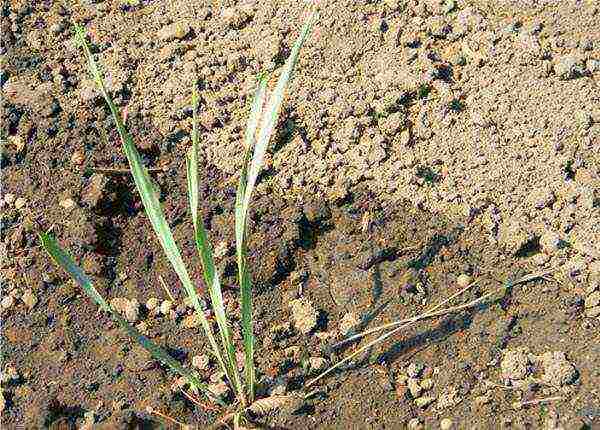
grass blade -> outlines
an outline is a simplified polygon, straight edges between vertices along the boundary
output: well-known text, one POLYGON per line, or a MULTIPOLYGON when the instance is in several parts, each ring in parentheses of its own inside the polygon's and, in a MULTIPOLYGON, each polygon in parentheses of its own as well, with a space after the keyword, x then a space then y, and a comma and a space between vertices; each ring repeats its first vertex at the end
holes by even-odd
POLYGON ((265 75, 260 75, 258 81, 258 85, 255 93, 245 137, 245 153, 236 196, 235 215, 236 250, 237 258, 239 283, 241 292, 242 324, 245 360, 245 378, 250 402, 253 402, 255 395, 254 341, 252 325, 252 301, 250 276, 247 268, 245 250, 246 212, 243 208, 243 200, 246 192, 248 164, 252 154, 256 137, 256 131, 266 94, 267 81, 265 75))
POLYGON ((261 118, 261 113, 265 98, 266 84, 264 77, 260 77, 245 137, 246 153, 237 193, 235 214, 236 222, 236 244, 238 264, 238 271, 241 295, 242 329, 244 343, 246 380, 250 402, 254 400, 255 377, 254 362, 254 346, 251 281, 246 262, 245 240, 247 215, 252 193, 264 161, 267 146, 277 122, 286 86, 292 75, 300 50, 317 18, 317 10, 313 9, 293 46, 289 57, 284 66, 273 93, 267 102, 265 114, 261 118), (260 121, 259 138, 255 138, 257 127, 260 121))
POLYGON ((198 196, 198 129, 197 124, 198 96, 195 88, 192 94, 193 114, 192 146, 187 154, 186 159, 188 190, 188 196, 195 234, 195 241, 202 263, 204 279, 208 290, 218 327, 221 341, 225 354, 224 370, 241 402, 245 405, 245 395, 237 368, 235 350, 225 312, 221 286, 218 274, 215 267, 212 251, 203 223, 198 214, 198 207, 199 203, 198 196))
POLYGON ((153 185, 129 134, 124 125, 120 114, 106 89, 102 75, 94 59, 86 39, 85 30, 79 26, 75 26, 76 36, 86 55, 90 70, 97 85, 110 109, 123 145, 123 149, 128 159, 132 174, 147 215, 164 251, 192 302, 199 320, 210 343, 212 351, 223 370, 227 370, 221 351, 216 341, 209 323, 201 307, 196 289, 192 282, 164 215, 153 185))
POLYGON ((138 331, 135 327, 130 324, 115 311, 97 291, 87 276, 72 259, 59 245, 54 237, 47 233, 40 233, 39 235, 43 246, 46 251, 61 268, 71 275, 89 297, 103 310, 108 312, 113 320, 117 322, 128 335, 135 340, 155 358, 171 368, 173 371, 186 378, 192 386, 208 397, 217 402, 222 406, 225 406, 224 402, 214 396, 198 378, 189 371, 181 366, 179 362, 174 359, 165 351, 138 331))

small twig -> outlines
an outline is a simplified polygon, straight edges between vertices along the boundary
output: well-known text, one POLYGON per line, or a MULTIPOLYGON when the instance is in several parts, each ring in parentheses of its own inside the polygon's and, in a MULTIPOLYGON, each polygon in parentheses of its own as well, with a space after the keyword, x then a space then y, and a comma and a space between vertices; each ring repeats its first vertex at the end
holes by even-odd
MULTIPOLYGON (((96 167, 92 167, 88 169, 94 173, 98 173, 110 175, 123 175, 130 174, 131 170, 128 168, 112 168, 96 167)), ((147 173, 162 173, 167 170, 164 168, 147 168, 147 173)))
POLYGON ((156 415, 168 421, 178 425, 183 429, 187 429, 188 425, 177 420, 156 410, 152 407, 147 405, 146 410, 147 413, 156 415))
MULTIPOLYGON (((460 305, 440 310, 436 310, 457 295, 462 293, 462 290, 439 304, 427 313, 421 314, 407 320, 397 321, 386 326, 394 326, 400 324, 399 326, 380 336, 358 349, 307 383, 305 387, 309 387, 328 374, 342 365, 368 349, 382 342, 391 336, 403 329, 418 321, 444 315, 473 307, 480 304, 499 292, 525 282, 545 276, 551 272, 545 271, 527 275, 507 285, 503 285, 484 295, 470 302, 460 305)), ((465 290, 475 284, 473 283, 464 289, 465 290)), ((356 336, 361 337, 365 335, 362 333, 356 336)))
POLYGON ((168 288, 162 276, 163 275, 158 275, 159 281, 162 287, 171 301, 174 303, 176 302, 175 298, 174 297, 168 288))
POLYGON ((185 391, 181 387, 180 389, 186 398, 187 398, 193 403, 207 410, 214 411, 218 411, 218 408, 203 403, 198 399, 185 391))
POLYGON ((551 397, 539 399, 533 399, 535 400, 516 402, 512 403, 513 410, 514 409, 520 409, 525 406, 553 402, 551 401, 556 401, 563 400, 563 397, 557 396, 555 397, 551 397))

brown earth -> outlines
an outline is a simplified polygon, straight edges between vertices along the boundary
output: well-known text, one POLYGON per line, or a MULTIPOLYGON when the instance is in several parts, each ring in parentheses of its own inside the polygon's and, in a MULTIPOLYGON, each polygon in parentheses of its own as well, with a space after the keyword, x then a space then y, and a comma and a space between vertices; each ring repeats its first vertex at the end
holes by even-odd
MULTIPOLYGON (((256 296, 257 360, 267 389, 283 381, 289 391, 302 387, 314 373, 306 369, 307 358, 322 357, 333 363, 357 347, 332 351, 330 346, 345 315, 356 315, 366 328, 420 313, 459 290, 458 275, 466 274, 479 282, 470 299, 533 272, 551 272, 549 276, 516 286, 496 301, 411 327, 315 386, 317 393, 299 412, 268 416, 264 424, 278 428, 438 428, 446 417, 458 428, 595 428, 600 425, 599 315, 600 245, 600 8, 593 2, 384 1, 322 2, 322 15, 300 58, 251 214, 251 258, 256 296), (299 294, 310 299, 319 313, 317 327, 306 336, 292 329, 277 334, 273 329, 291 320, 289 302, 299 294), (425 365, 416 380, 433 380, 433 387, 416 396, 404 383, 417 364, 425 365), (564 351, 567 362, 553 357, 549 364, 535 357, 554 351, 564 351), (513 353, 527 365, 522 379, 510 360, 513 353), (560 399, 513 408, 513 403, 556 397, 560 399)), ((144 303, 151 297, 168 299, 159 279, 163 278, 181 305, 183 294, 153 235, 128 175, 93 170, 126 166, 108 112, 94 90, 72 36, 71 19, 85 24, 118 105, 127 109, 129 127, 157 184, 174 234, 200 280, 185 197, 184 150, 189 144, 191 86, 198 80, 202 100, 202 211, 213 242, 219 250, 230 315, 237 313, 231 218, 248 100, 258 70, 277 71, 296 36, 303 14, 302 2, 88 1, 73 3, 11 1, 2 5, 2 89, 3 95, 2 202, 2 423, 5 428, 81 427, 91 411, 97 428, 158 428, 156 417, 145 414, 146 405, 201 429, 220 415, 193 404, 171 387, 176 379, 124 336, 42 253, 35 233, 36 221, 51 229, 88 272, 106 298, 124 297, 144 303)), ((182 305, 173 319, 142 310, 140 320, 149 336, 187 366, 206 349, 199 329, 182 327, 188 309, 182 305)), ((202 376, 208 378, 216 369, 212 365, 202 376)))

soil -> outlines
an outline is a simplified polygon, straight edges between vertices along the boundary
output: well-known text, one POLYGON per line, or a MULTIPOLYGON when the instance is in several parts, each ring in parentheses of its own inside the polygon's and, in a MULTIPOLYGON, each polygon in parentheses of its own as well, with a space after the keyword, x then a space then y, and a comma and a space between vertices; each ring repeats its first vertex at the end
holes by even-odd
MULTIPOLYGON (((454 428, 599 428, 600 320, 600 7, 590 1, 385 1, 322 1, 320 19, 301 55, 257 190, 249 224, 259 373, 266 390, 282 382, 289 391, 301 388, 316 373, 305 366, 315 356, 334 364, 361 343, 334 350, 343 319, 355 316, 363 329, 419 314, 458 291, 464 274, 478 283, 463 299, 469 301, 531 273, 545 273, 473 308, 415 324, 314 385, 315 394, 299 411, 267 415, 261 424, 276 428, 438 428, 450 419, 454 428), (306 335, 290 327, 290 300, 308 298, 318 313, 316 328, 306 335)), ((223 413, 192 403, 173 387, 176 378, 133 343, 43 253, 36 234, 38 224, 51 229, 108 298, 167 299, 161 278, 177 300, 175 318, 154 315, 143 306, 140 321, 150 337, 187 366, 207 349, 199 328, 185 328, 184 295, 152 232, 130 177, 119 170, 127 166, 107 109, 99 97, 72 36, 71 20, 85 25, 116 102, 127 114, 127 124, 160 192, 168 219, 199 288, 203 288, 185 196, 185 155, 191 126, 190 92, 197 80, 202 100, 201 210, 212 242, 219 251, 229 315, 238 315, 232 225, 237 173, 242 160, 241 138, 256 74, 263 69, 277 75, 305 15, 302 1, 232 2, 114 0, 65 3, 12 0, 2 5, 2 84, 3 104, 1 220, 2 272, 2 423, 5 428, 79 428, 92 419, 95 428, 160 428, 159 418, 146 412, 147 405, 178 420, 203 429, 223 413)), ((207 379, 216 371, 214 363, 201 376, 207 379)))

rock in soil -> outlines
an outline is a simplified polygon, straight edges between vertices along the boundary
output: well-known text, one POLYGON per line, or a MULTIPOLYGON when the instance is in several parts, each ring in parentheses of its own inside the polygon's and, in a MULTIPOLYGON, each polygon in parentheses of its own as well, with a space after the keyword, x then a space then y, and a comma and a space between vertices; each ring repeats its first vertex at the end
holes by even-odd
POLYGON ((290 301, 289 305, 291 310, 295 328, 302 334, 308 334, 317 325, 317 317, 318 315, 311 301, 307 298, 301 298, 290 301))
POLYGON ((577 372, 574 366, 568 361, 564 352, 558 351, 554 352, 547 352, 540 357, 543 369, 543 374, 542 379, 552 385, 558 387, 572 383, 577 378, 577 372))

